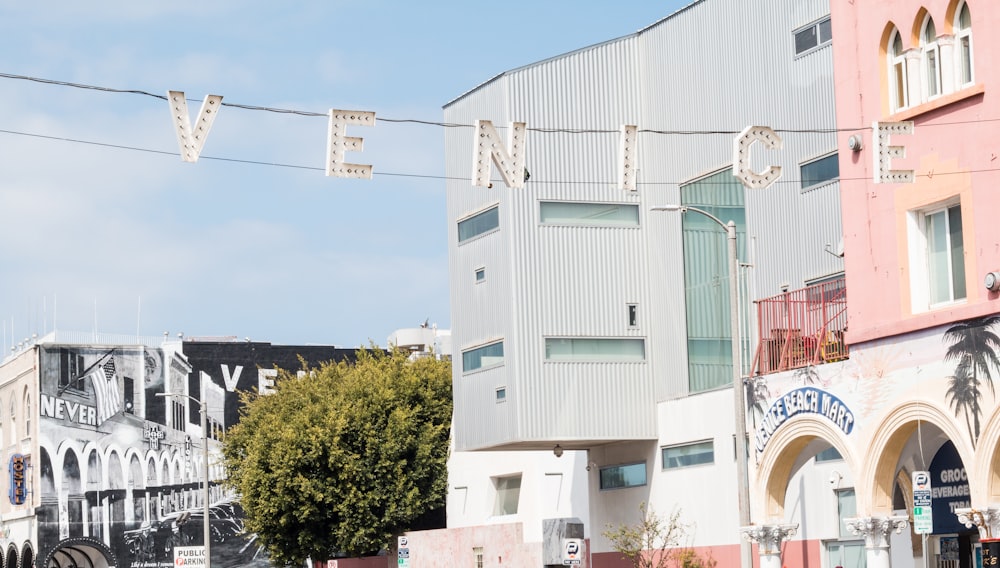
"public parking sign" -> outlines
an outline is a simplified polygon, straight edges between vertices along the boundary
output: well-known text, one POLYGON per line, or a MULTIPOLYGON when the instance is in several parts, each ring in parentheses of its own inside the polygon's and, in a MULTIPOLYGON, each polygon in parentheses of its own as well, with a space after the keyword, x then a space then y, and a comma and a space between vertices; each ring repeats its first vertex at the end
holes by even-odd
POLYGON ((932 504, 931 477, 929 471, 914 471, 911 476, 913 491, 913 525, 915 534, 930 534, 933 530, 932 504))
POLYGON ((205 551, 203 546, 189 546, 185 547, 174 547, 174 567, 202 567, 207 565, 205 557, 205 551))

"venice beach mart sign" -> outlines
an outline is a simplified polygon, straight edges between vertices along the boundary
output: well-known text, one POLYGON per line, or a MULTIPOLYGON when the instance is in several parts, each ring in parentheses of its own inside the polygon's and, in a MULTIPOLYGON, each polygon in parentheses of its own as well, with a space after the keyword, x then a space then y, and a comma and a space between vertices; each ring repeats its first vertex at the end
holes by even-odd
POLYGON ((791 391, 778 398, 766 412, 756 433, 756 447, 758 452, 762 452, 777 429, 789 419, 800 414, 817 414, 825 417, 835 424, 845 435, 849 435, 853 429, 854 423, 854 415, 846 405, 837 397, 825 391, 812 387, 802 387, 791 391))
MULTIPOLYGON (((512 122, 508 131, 508 144, 504 146, 491 120, 476 120, 476 139, 473 148, 472 186, 490 187, 491 160, 496 166, 506 185, 511 188, 524 187, 527 128, 525 122, 512 122)), ((371 179, 373 165, 346 163, 346 152, 362 152, 364 138, 347 136, 347 126, 375 126, 376 112, 330 109, 328 113, 328 129, 325 174, 334 177, 371 179)), ((221 108, 222 95, 205 96, 193 129, 183 91, 168 91, 168 102, 183 162, 197 162, 209 132, 221 108)), ((758 141, 769 149, 781 149, 783 140, 768 126, 748 126, 733 141, 733 174, 748 188, 766 188, 781 176, 781 167, 772 165, 761 172, 754 171, 750 166, 750 147, 758 141)), ((904 146, 889 146, 890 134, 913 134, 913 121, 887 123, 873 122, 874 183, 901 183, 913 181, 913 170, 891 170, 891 158, 906 156, 904 146)), ((635 173, 638 169, 637 139, 638 126, 624 125, 620 129, 619 186, 622 190, 636 191, 635 173)))

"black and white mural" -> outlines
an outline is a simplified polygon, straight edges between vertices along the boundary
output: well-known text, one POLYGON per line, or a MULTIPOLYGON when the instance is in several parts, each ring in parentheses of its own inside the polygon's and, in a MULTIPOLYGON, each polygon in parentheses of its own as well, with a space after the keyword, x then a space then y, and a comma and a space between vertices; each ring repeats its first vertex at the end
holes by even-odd
MULTIPOLYGON (((72 566, 173 567, 175 546, 202 546, 204 537, 203 480, 207 477, 202 453, 207 442, 212 565, 218 567, 270 566, 252 535, 244 533, 240 504, 221 482, 224 475, 220 446, 226 428, 238 420, 239 391, 270 389, 279 369, 300 369, 300 357, 309 364, 353 358, 355 351, 318 346, 296 347, 247 342, 166 342, 162 347, 120 346, 43 345, 39 347, 39 455, 23 466, 38 467, 41 507, 37 509, 37 562, 46 568, 67 568, 72 566), (207 439, 203 434, 200 411, 207 407, 207 439)), ((18 499, 13 489, 9 498, 18 499)))

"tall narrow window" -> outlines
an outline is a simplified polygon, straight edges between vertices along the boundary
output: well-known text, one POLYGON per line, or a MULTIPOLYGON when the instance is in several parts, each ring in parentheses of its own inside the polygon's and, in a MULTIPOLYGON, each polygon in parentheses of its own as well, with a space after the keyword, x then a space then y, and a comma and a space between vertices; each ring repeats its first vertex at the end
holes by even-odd
POLYGON ((925 213, 924 220, 924 232, 927 243, 927 262, 929 278, 929 300, 932 305, 966 298, 964 254, 961 210, 960 205, 954 205, 949 207, 925 213))
MULTIPOLYGON (((707 217, 690 211, 682 216, 682 233, 687 329, 689 391, 699 392, 732 385, 732 339, 729 279, 736 276, 729 274, 726 229, 707 217)), ((692 206, 707 211, 724 223, 734 220, 737 230, 737 254, 740 259, 746 259, 746 222, 744 204, 744 189, 728 169, 682 186, 680 190, 682 204, 692 206)))
POLYGON ((928 98, 934 97, 941 94, 941 64, 939 47, 937 41, 936 29, 932 18, 928 14, 924 21, 921 33, 921 53, 924 69, 926 94, 928 98))
POLYGON ((893 37, 890 44, 891 48, 889 52, 890 78, 890 82, 892 110, 896 111, 907 107, 909 103, 908 98, 908 78, 905 57, 902 40, 900 33, 897 30, 893 32, 893 37))
POLYGON ((474 568, 484 568, 484 556, 483 547, 473 547, 474 563, 474 568))
POLYGON ((956 31, 956 42, 959 60, 959 85, 967 85, 973 82, 972 30, 971 25, 971 15, 967 3, 963 3, 957 14, 954 28, 956 31))

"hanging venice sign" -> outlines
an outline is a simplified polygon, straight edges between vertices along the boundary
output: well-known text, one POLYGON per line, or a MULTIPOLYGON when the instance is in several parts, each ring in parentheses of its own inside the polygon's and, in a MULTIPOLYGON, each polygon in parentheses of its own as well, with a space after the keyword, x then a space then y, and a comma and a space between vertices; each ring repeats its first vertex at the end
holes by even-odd
POLYGON ((788 392, 777 398, 764 415, 756 432, 756 448, 758 452, 762 452, 771 438, 782 425, 794 416, 809 414, 823 416, 835 425, 842 432, 847 436, 851 433, 855 422, 853 413, 845 403, 829 392, 813 387, 806 386, 788 392))
MULTIPOLYGON (((523 188, 527 177, 525 167, 527 136, 527 123, 513 121, 508 129, 508 142, 504 144, 490 120, 476 120, 471 178, 473 186, 490 188, 491 161, 509 188, 523 188)), ((376 114, 370 111, 331 109, 327 112, 328 120, 325 174, 332 177, 370 179, 373 171, 372 164, 347 163, 346 152, 362 152, 364 138, 347 135, 347 126, 376 126, 376 114)), ((196 163, 222 106, 222 95, 206 95, 193 125, 183 91, 168 91, 168 102, 182 161, 196 163)), ((757 142, 769 149, 782 149, 782 138, 769 126, 747 126, 733 141, 733 174, 748 188, 765 188, 781 177, 782 167, 771 165, 759 172, 750 167, 750 149, 757 142)), ((913 134, 913 121, 873 123, 872 144, 874 148, 874 183, 901 183, 913 181, 913 170, 891 170, 891 159, 905 157, 905 147, 890 145, 890 135, 913 134)), ((636 191, 636 173, 639 168, 637 148, 638 125, 621 125, 620 132, 618 166, 620 190, 636 191)))

